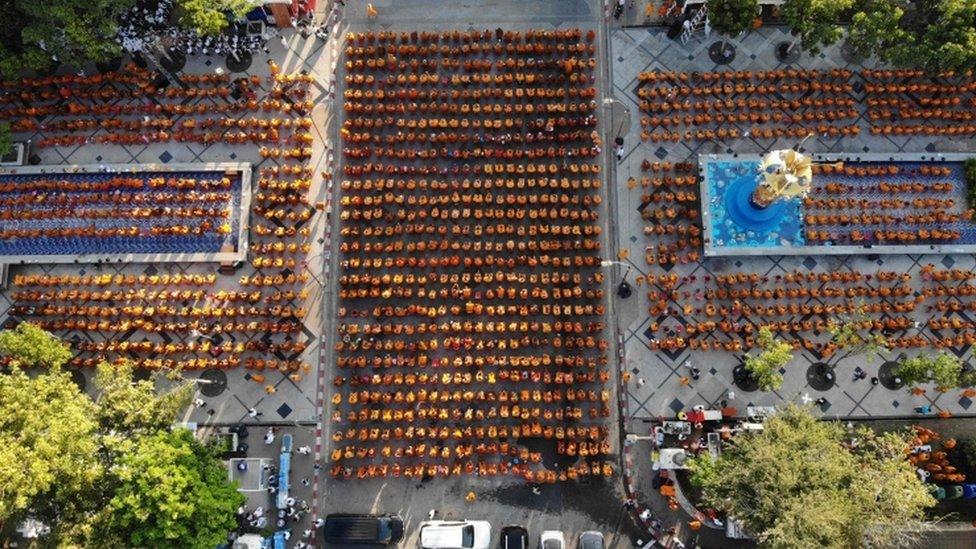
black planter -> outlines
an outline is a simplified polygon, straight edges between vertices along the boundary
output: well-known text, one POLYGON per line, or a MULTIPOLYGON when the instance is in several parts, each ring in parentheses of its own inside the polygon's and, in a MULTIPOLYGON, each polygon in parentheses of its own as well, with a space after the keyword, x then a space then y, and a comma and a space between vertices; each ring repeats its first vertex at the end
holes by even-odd
POLYGON ((724 41, 717 41, 710 45, 708 52, 710 59, 715 63, 721 65, 730 63, 735 59, 736 51, 734 46, 730 42, 724 41))
POLYGON ((72 368, 68 369, 72 380, 78 387, 81 392, 85 392, 87 381, 86 377, 80 369, 72 368))
POLYGON ((185 67, 187 60, 186 55, 182 52, 170 48, 166 51, 167 55, 160 56, 159 61, 161 66, 169 72, 178 72, 185 67))
POLYGON ((115 58, 103 61, 96 62, 96 66, 97 70, 101 73, 118 72, 122 66, 122 57, 117 57, 119 58, 115 58))
POLYGON ((746 368, 744 364, 738 364, 733 370, 733 381, 737 388, 744 392, 756 392, 759 388, 758 382, 746 368))
POLYGON ((229 71, 234 73, 245 72, 251 65, 253 61, 252 53, 245 51, 237 52, 237 58, 230 54, 226 56, 226 66, 229 71))
POLYGON ((833 368, 825 363, 820 362, 809 365, 806 374, 806 379, 809 386, 813 389, 820 392, 827 391, 836 385, 836 375, 833 368))
POLYGON ((152 372, 150 370, 141 368, 136 368, 133 372, 132 378, 134 382, 150 380, 152 376, 152 372))
POLYGON ((896 377, 893 370, 898 366, 899 363, 895 361, 886 361, 879 369, 878 377, 881 385, 890 390, 897 390, 902 389, 905 385, 904 381, 896 377))
POLYGON ((843 60, 852 64, 859 64, 863 62, 865 58, 846 42, 840 47, 840 53, 843 60))
POLYGON ((202 372, 198 378, 206 382, 200 384, 200 392, 207 397, 216 397, 223 393, 227 388, 227 377, 224 371, 216 369, 207 369, 202 372))
POLYGON ((794 44, 788 40, 778 43, 775 49, 776 58, 782 63, 791 64, 795 62, 800 58, 801 50, 799 46, 790 47, 794 44))
POLYGON ((633 294, 633 290, 630 284, 626 281, 622 281, 618 286, 617 291, 617 295, 622 299, 628 298, 633 294))

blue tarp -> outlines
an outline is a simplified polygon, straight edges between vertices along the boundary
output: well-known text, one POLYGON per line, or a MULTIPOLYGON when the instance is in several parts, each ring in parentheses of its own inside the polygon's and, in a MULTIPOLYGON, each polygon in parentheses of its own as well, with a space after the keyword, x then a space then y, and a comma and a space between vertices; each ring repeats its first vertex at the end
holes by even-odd
POLYGON ((287 507, 285 502, 289 496, 289 490, 290 462, 291 456, 290 452, 283 452, 280 454, 279 467, 279 483, 277 493, 276 505, 279 509, 283 509, 287 507))
POLYGON ((285 536, 283 531, 279 531, 274 534, 273 541, 273 545, 274 549, 287 549, 286 543, 285 536))

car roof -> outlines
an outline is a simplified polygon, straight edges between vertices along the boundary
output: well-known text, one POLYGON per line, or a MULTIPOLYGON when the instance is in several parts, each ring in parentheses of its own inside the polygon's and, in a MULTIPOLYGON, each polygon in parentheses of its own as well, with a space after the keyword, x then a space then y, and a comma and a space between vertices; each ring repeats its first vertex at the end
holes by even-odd
POLYGON ((526 548, 528 539, 527 541, 528 534, 526 528, 519 526, 508 526, 503 528, 501 533, 504 546, 507 549, 508 547, 517 548, 526 548))
POLYGON ((595 531, 586 531, 580 534, 580 549, 604 549, 604 537, 602 533, 595 531))

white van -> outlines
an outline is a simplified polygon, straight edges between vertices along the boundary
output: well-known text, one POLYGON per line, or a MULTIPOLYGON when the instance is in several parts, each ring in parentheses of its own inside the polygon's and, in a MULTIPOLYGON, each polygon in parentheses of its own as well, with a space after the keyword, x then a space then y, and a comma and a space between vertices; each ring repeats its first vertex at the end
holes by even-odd
POLYGON ((423 549, 489 549, 491 537, 491 525, 485 521, 473 521, 469 520, 457 521, 448 521, 436 520, 421 522, 420 527, 420 544, 423 549))

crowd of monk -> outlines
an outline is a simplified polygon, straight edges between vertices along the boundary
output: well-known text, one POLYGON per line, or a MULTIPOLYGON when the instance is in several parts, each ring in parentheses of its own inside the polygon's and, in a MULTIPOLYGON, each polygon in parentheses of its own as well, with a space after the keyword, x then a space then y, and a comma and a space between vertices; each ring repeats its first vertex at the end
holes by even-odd
POLYGON ((339 424, 332 439, 332 475, 341 478, 429 475, 515 475, 537 483, 613 474, 603 457, 610 450, 604 421, 610 416, 611 396, 602 386, 609 379, 601 251, 600 138, 597 132, 594 33, 574 29, 555 31, 364 32, 348 35, 342 129, 344 164, 340 203, 340 255, 336 394, 330 419, 339 424), (560 472, 543 468, 540 454, 508 441, 512 437, 552 439, 558 453, 584 459, 560 472))

